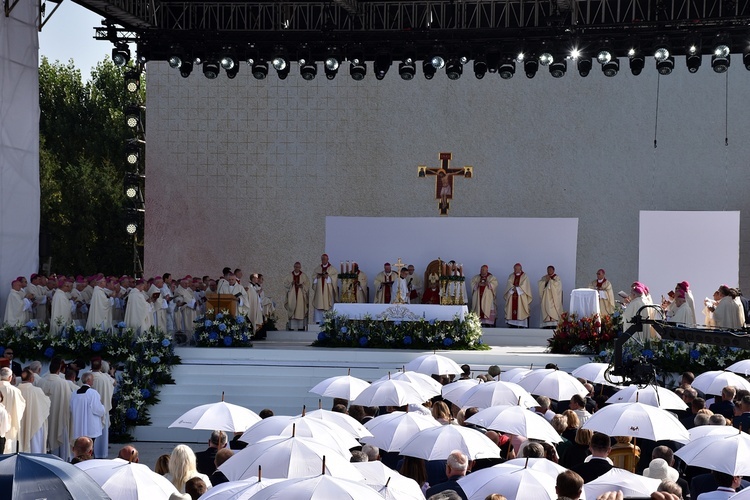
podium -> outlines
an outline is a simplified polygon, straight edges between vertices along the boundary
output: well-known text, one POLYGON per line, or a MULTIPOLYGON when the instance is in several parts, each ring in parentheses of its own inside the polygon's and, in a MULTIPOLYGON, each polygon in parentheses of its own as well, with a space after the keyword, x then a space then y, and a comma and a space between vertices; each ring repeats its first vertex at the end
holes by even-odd
POLYGON ((206 311, 206 316, 210 318, 214 318, 217 312, 228 311, 231 316, 236 317, 237 315, 238 298, 230 294, 219 294, 210 292, 206 292, 206 298, 207 302, 206 311))

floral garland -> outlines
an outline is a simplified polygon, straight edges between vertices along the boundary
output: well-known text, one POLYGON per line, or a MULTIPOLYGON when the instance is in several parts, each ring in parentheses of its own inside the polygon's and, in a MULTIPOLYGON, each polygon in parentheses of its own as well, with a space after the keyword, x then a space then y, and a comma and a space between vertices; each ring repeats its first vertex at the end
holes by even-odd
POLYGON ((326 313, 317 340, 313 342, 312 346, 325 347, 390 348, 432 350, 436 349, 453 350, 486 350, 490 347, 482 343, 482 330, 479 318, 474 312, 467 315, 463 321, 456 315, 452 321, 429 320, 422 318, 414 321, 388 320, 375 319, 368 315, 360 320, 352 320, 345 316, 331 311, 326 313))
POLYGON ((132 440, 130 432, 135 425, 150 425, 149 407, 159 402, 158 395, 160 386, 174 383, 171 373, 172 366, 180 363, 179 357, 175 355, 171 337, 160 330, 151 329, 138 335, 133 329, 127 328, 124 322, 118 323, 111 331, 105 332, 99 329, 88 331, 81 326, 66 325, 59 335, 51 334, 47 324, 38 325, 30 322, 23 326, 4 325, 0 330, 0 356, 9 345, 15 349, 15 358, 26 362, 34 360, 50 360, 57 355, 65 359, 90 359, 95 356, 100 356, 119 368, 116 375, 118 383, 115 390, 110 417, 110 441, 123 442, 132 440))
POLYGON ((550 352, 558 354, 589 354, 598 353, 613 341, 622 329, 622 316, 621 311, 618 307, 612 315, 606 315, 600 320, 599 315, 579 317, 575 314, 563 312, 554 333, 552 338, 548 339, 548 344, 550 352))
POLYGON ((226 310, 211 317, 204 315, 195 320, 196 325, 194 333, 196 344, 200 347, 252 347, 251 338, 253 334, 244 316, 240 315, 234 317, 226 310))

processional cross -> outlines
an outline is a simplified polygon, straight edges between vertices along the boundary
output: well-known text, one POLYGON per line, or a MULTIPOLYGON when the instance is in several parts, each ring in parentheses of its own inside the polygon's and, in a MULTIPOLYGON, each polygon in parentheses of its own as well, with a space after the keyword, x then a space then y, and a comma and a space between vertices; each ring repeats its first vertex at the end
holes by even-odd
POLYGON ((420 165, 418 168, 418 177, 435 176, 435 197, 439 202, 438 207, 441 216, 447 216, 450 205, 448 200, 452 200, 453 196, 453 177, 458 176, 469 178, 473 177, 473 166, 466 166, 459 168, 450 168, 450 162, 452 159, 452 153, 439 153, 440 167, 434 168, 420 165))

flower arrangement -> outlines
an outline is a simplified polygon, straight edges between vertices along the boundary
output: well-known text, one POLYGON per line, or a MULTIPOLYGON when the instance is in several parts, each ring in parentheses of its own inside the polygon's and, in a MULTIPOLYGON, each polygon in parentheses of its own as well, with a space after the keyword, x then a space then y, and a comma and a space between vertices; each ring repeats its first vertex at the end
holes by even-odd
POLYGON ((66 359, 81 358, 86 360, 98 355, 122 369, 117 372, 118 383, 113 398, 113 410, 111 414, 110 438, 114 443, 132 440, 129 430, 136 425, 150 425, 149 406, 158 403, 159 386, 174 383, 171 374, 171 367, 181 362, 175 354, 170 336, 153 328, 138 335, 133 329, 127 328, 124 322, 120 322, 109 332, 96 329, 88 331, 81 326, 65 325, 60 335, 50 334, 48 325, 43 324, 38 326, 31 322, 19 327, 4 325, 0 330, 0 356, 9 345, 14 346, 16 358, 24 361, 37 360, 49 360, 56 356, 66 359))
POLYGON ((201 347, 252 347, 251 337, 253 333, 244 316, 240 315, 234 317, 225 310, 216 314, 212 319, 204 315, 195 320, 196 328, 195 326, 194 337, 197 345, 201 347))
POLYGON ((482 331, 479 317, 472 313, 466 315, 463 321, 456 315, 452 321, 439 321, 422 318, 414 321, 388 320, 381 320, 366 316, 360 320, 352 320, 345 316, 331 311, 325 314, 317 340, 313 342, 312 346, 328 347, 398 348, 396 349, 447 350, 461 349, 466 350, 486 350, 490 347, 482 343, 482 331))
POLYGON ((549 349, 551 353, 564 354, 572 353, 579 354, 586 354, 597 353, 612 342, 621 330, 622 326, 621 310, 617 309, 612 315, 606 315, 600 319, 599 315, 579 317, 575 314, 563 312, 557 327, 554 332, 553 337, 548 340, 549 349))

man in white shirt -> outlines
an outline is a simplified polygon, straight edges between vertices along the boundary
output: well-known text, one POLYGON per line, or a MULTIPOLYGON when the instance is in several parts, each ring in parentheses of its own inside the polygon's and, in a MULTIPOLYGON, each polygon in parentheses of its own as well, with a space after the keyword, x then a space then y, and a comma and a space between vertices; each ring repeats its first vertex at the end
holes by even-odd
POLYGON ((71 396, 70 405, 72 421, 73 439, 83 436, 89 437, 95 442, 98 437, 102 435, 103 426, 102 420, 106 412, 105 408, 101 401, 101 397, 99 393, 91 387, 93 380, 93 374, 90 371, 82 376, 82 387, 75 393, 71 396))

